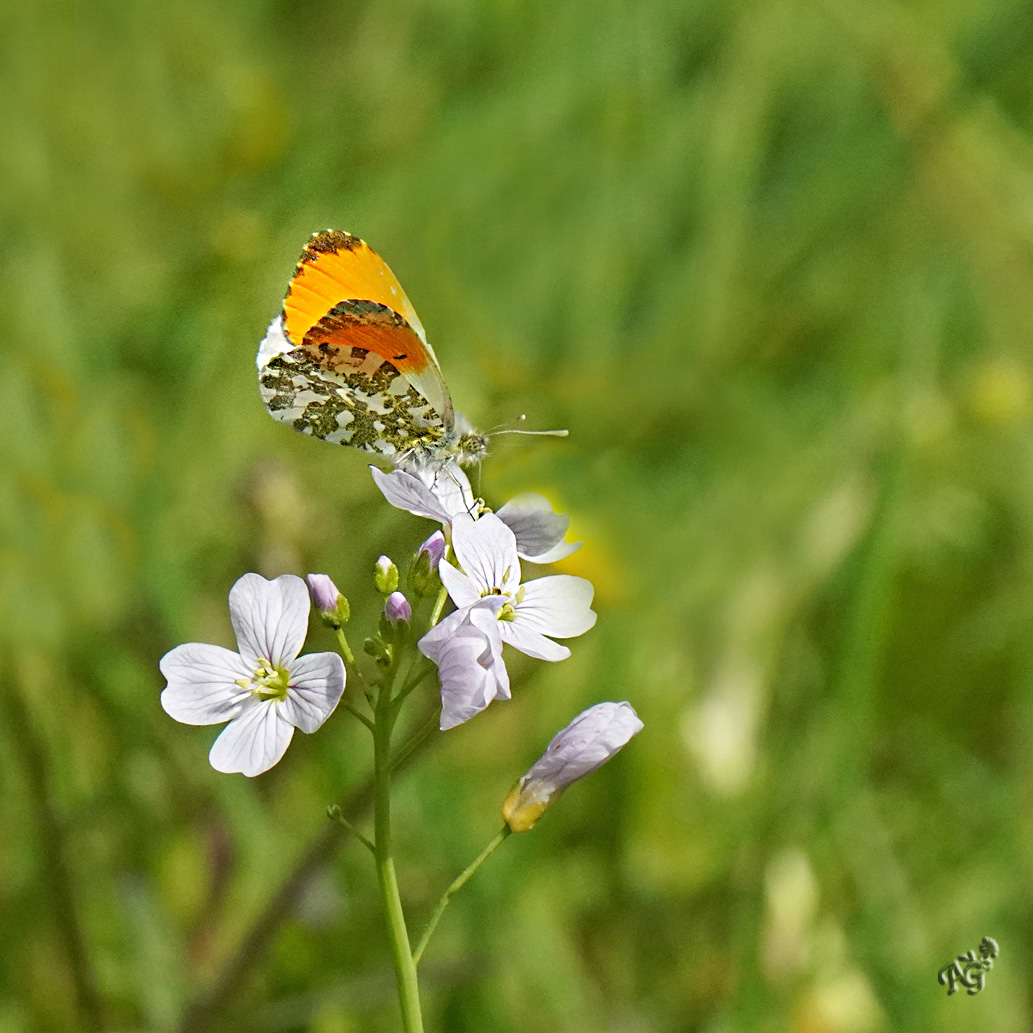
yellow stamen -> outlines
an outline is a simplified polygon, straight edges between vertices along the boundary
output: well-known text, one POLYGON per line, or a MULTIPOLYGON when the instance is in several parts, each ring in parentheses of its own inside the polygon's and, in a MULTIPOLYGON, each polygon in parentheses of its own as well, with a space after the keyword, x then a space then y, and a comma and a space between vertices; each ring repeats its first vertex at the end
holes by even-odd
POLYGON ((273 665, 270 661, 261 658, 248 684, 242 679, 236 683, 247 689, 260 700, 282 700, 287 697, 290 675, 289 671, 285 668, 273 665))

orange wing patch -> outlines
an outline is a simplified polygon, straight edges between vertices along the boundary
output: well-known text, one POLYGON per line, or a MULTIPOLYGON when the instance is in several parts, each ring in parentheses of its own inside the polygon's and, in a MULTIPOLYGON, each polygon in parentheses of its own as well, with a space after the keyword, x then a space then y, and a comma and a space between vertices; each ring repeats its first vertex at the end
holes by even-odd
MULTIPOLYGON (((397 279, 383 260, 361 239, 340 231, 328 230, 313 235, 303 251, 285 299, 283 311, 286 332, 292 342, 300 345, 320 321, 343 302, 358 301, 371 302, 397 313, 420 340, 425 341, 422 325, 397 279)), ((426 352, 421 349, 423 362, 415 358, 420 369, 427 363, 426 352)), ((376 350, 386 358, 391 356, 376 350)))
POLYGON ((352 348, 378 355, 402 374, 412 379, 428 367, 428 356, 421 341, 406 321, 396 312, 387 306, 370 301, 345 301, 337 304, 306 333, 302 343, 306 349, 322 355, 329 366, 352 366, 352 348))

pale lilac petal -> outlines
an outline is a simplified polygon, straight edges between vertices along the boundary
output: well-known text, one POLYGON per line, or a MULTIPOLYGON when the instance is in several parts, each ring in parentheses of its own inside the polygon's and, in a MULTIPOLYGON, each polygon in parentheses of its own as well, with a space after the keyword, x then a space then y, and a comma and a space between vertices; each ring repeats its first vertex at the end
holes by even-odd
POLYGON ((594 591, 593 585, 586 579, 569 575, 553 575, 527 582, 522 586, 524 595, 517 607, 514 622, 545 635, 560 638, 574 637, 583 634, 595 625, 597 616, 591 608, 594 591))
POLYGON ((496 699, 511 699, 509 675, 503 661, 501 629, 501 623, 497 615, 501 605, 500 597, 491 597, 468 609, 467 622, 479 631, 484 637, 490 647, 490 656, 481 657, 483 662, 488 663, 496 678, 496 699))
POLYGON ((555 513, 547 498, 537 493, 527 492, 516 496, 498 510, 497 515, 514 533, 519 556, 535 563, 551 563, 570 555, 581 547, 582 543, 566 543, 563 539, 569 525, 570 517, 555 513))
POLYGON ((515 592, 520 580, 520 567, 514 534, 495 514, 487 513, 476 520, 466 517, 457 518, 452 524, 453 549, 461 567, 476 584, 481 591, 501 590, 515 592))
POLYGON ((498 624, 497 614, 506 600, 499 596, 489 596, 483 598, 479 598, 472 604, 456 610, 430 629, 418 643, 418 649, 433 660, 435 658, 429 650, 437 650, 463 628, 472 624, 475 631, 483 635, 491 635, 493 625, 498 624))
POLYGON ((496 614, 503 601, 500 597, 490 597, 455 612, 428 632, 417 644, 421 652, 436 663, 442 688, 442 708, 440 727, 444 730, 465 722, 485 708, 495 699, 508 699, 510 695, 508 674, 502 659, 502 646, 496 614))
POLYGON ((241 773, 251 778, 266 771, 281 759, 293 736, 294 728, 282 715, 279 704, 276 700, 262 701, 254 699, 237 718, 229 723, 213 744, 209 756, 212 767, 223 773, 241 773))
POLYGON ((250 692, 234 683, 239 679, 251 679, 252 671, 238 654, 219 646, 196 643, 189 643, 174 648, 161 659, 159 667, 168 684, 161 694, 160 701, 164 710, 176 720, 186 724, 201 725, 221 723, 236 716, 250 692))
POLYGON ((371 465, 371 472, 376 484, 390 504, 414 515, 436 520, 447 525, 458 515, 470 513, 474 508, 474 502, 468 478, 458 465, 451 463, 443 467, 412 466, 385 472, 371 465))
POLYGON ((455 567, 447 563, 442 563, 439 567, 439 576, 450 597, 457 607, 465 607, 475 602, 481 597, 478 585, 455 567))
POLYGON ((346 678, 343 661, 337 653, 323 652, 300 656, 290 664, 290 679, 287 697, 279 703, 284 720, 306 733, 313 733, 332 714, 343 694, 346 678))
POLYGON ((644 725, 628 702, 606 702, 595 705, 582 713, 553 738, 542 757, 536 762, 525 776, 524 781, 538 780, 561 790, 594 771, 619 751, 644 725))
POLYGON ((465 722, 487 707, 495 697, 495 684, 490 672, 480 661, 485 651, 485 642, 474 636, 458 636, 440 658, 438 665, 438 673, 441 684, 442 707, 439 724, 440 730, 447 730, 465 722))
MULTIPOLYGON (((477 508, 468 476, 456 462, 450 462, 442 466, 431 467, 429 474, 430 480, 429 485, 442 508, 450 514, 450 520, 462 515, 473 515, 477 508)), ((427 477, 427 472, 421 475, 427 477)))
POLYGON ((397 468, 389 472, 385 472, 371 465, 370 470, 375 482, 388 502, 393 506, 414 515, 448 523, 450 518, 431 491, 415 474, 397 468))
POLYGON ((241 655, 250 664, 264 658, 275 665, 288 665, 301 651, 307 632, 310 601, 307 586, 301 578, 293 575, 283 575, 270 581, 253 572, 240 577, 231 590, 229 597, 230 614, 241 655))
POLYGON ((539 659, 554 662, 568 658, 571 654, 569 648, 553 641, 519 622, 502 620, 498 622, 503 641, 529 656, 539 659))
MULTIPOLYGON (((566 558, 576 552, 582 547, 583 543, 579 542, 569 543, 562 540, 552 548, 536 555, 520 550, 521 557, 536 564, 543 565, 555 563, 566 558)), ((518 539, 518 550, 521 543, 518 539)))

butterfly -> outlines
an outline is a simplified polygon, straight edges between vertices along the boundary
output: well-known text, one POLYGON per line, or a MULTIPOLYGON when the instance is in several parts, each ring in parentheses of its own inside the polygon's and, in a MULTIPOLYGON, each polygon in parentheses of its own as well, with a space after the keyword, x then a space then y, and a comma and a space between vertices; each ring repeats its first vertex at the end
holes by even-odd
POLYGON ((390 457, 397 466, 443 466, 452 460, 467 466, 486 456, 488 440, 455 411, 439 365, 416 312, 387 264, 362 240, 348 233, 329 229, 314 234, 303 249, 280 312, 270 325, 256 357, 261 396, 272 417, 314 437, 390 457))

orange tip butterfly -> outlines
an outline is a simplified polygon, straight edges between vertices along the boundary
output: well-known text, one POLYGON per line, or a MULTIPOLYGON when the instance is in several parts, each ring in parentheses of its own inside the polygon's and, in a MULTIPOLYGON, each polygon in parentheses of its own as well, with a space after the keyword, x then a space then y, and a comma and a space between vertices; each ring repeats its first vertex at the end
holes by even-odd
POLYGON ((477 433, 454 408, 439 365, 415 311, 388 265, 362 240, 347 233, 330 229, 314 234, 305 247, 290 282, 281 313, 271 323, 256 357, 262 400, 274 418, 314 437, 389 457, 397 465, 442 466, 451 461, 474 464, 486 454, 488 437, 477 433))

